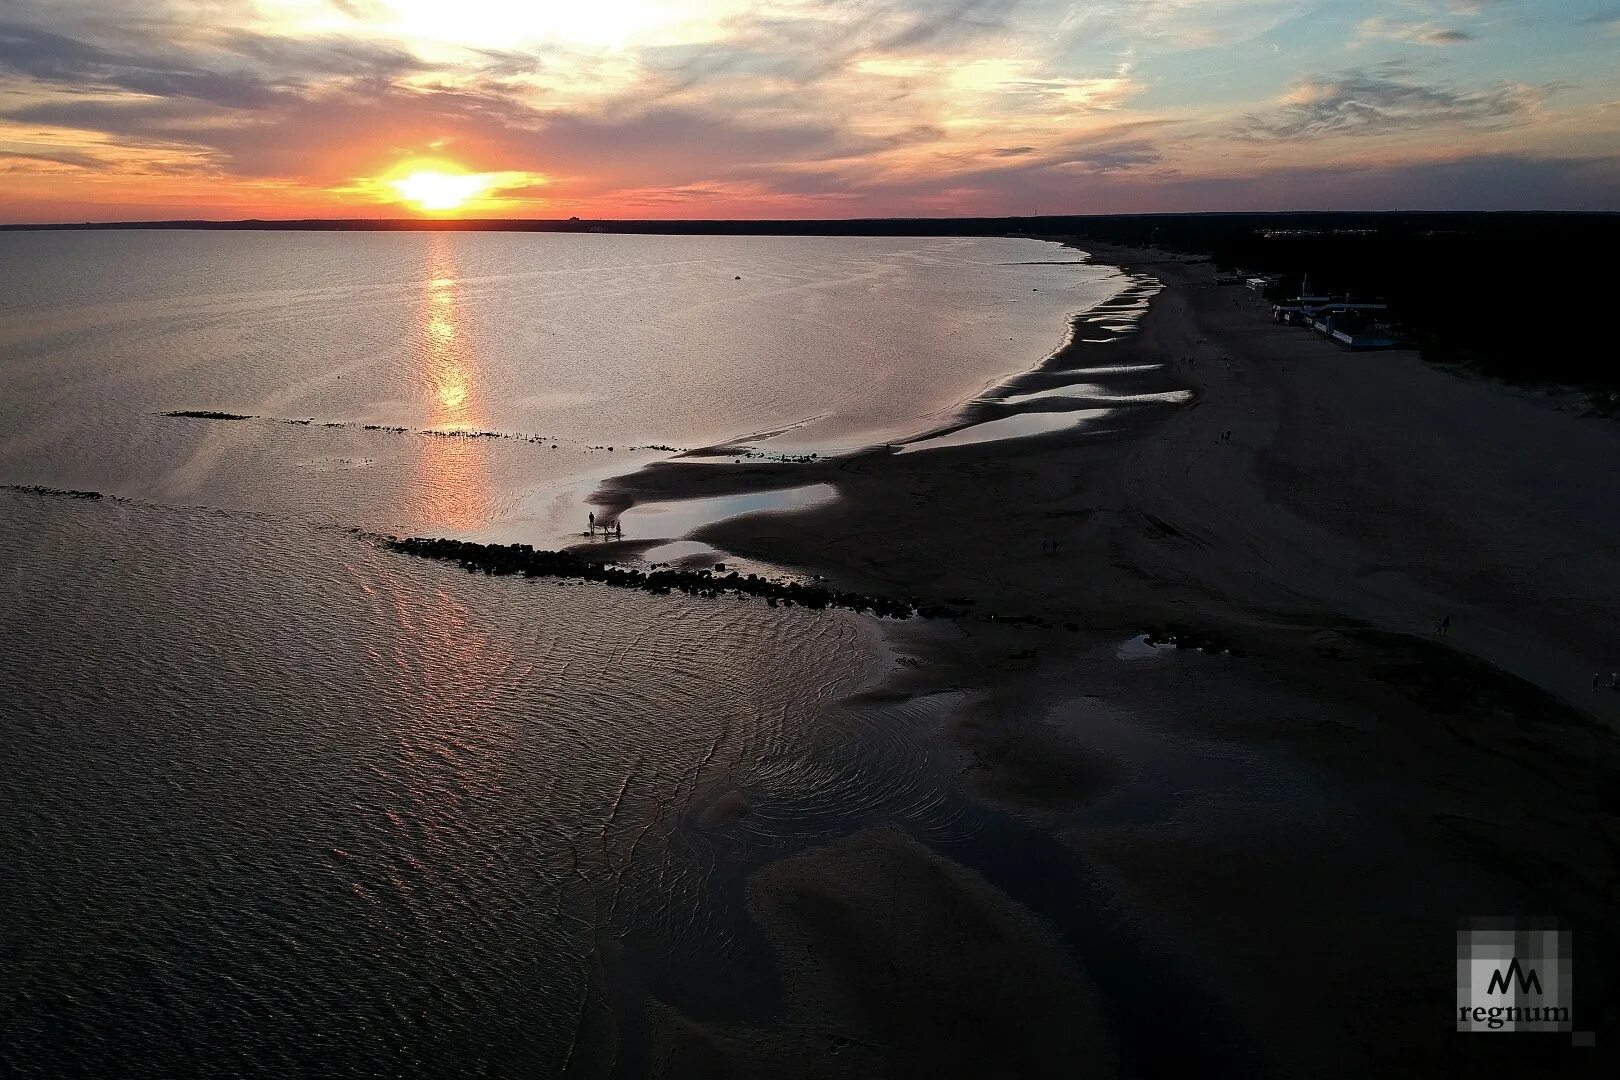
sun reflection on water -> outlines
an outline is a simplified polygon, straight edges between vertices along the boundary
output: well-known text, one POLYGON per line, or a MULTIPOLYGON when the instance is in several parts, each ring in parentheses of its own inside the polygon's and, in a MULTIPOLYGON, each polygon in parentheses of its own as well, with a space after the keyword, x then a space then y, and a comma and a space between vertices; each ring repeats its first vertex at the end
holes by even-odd
MULTIPOLYGON (((441 234, 429 237, 428 272, 422 303, 420 360, 421 380, 427 400, 430 429, 443 432, 476 431, 487 426, 482 401, 477 390, 477 362, 459 325, 460 285, 456 276, 452 238, 441 234)), ((493 514, 486 445, 480 439, 430 436, 424 440, 421 485, 428 523, 445 528, 467 530, 488 522, 493 514)))

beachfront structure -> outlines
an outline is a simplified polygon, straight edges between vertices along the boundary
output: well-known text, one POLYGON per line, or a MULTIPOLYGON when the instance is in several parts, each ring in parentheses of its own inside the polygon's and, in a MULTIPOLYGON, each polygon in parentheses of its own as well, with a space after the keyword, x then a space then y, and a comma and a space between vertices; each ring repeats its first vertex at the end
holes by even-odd
POLYGON ((1280 301, 1273 305, 1272 312, 1274 321, 1290 325, 1304 325, 1322 309, 1332 302, 1333 298, 1323 295, 1303 295, 1291 299, 1280 301))
POLYGON ((1358 318, 1346 318, 1347 313, 1334 311, 1326 313, 1310 321, 1309 328, 1351 349, 1387 348, 1394 345, 1393 339, 1379 332, 1375 325, 1358 318))
POLYGON ((1395 339, 1382 331, 1374 320, 1374 313, 1386 312, 1389 306, 1383 302, 1355 302, 1342 297, 1302 296, 1273 305, 1273 320, 1289 325, 1302 325, 1354 350, 1388 348, 1396 344, 1395 339))
POLYGON ((1306 296, 1283 301, 1273 305, 1274 318, 1281 313, 1303 315, 1305 323, 1327 313, 1352 311, 1367 312, 1382 312, 1388 310, 1388 304, 1383 302, 1355 302, 1342 297, 1306 296))

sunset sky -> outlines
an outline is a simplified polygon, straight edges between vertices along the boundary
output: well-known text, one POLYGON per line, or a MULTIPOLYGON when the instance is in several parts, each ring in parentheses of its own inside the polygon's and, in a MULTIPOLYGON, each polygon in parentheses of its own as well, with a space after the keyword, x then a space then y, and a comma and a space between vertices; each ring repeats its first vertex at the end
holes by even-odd
POLYGON ((148 0, 0 0, 0 221, 45 221, 439 214, 539 217, 819 217, 1321 208, 1620 208, 1620 0, 770 0, 148 0))

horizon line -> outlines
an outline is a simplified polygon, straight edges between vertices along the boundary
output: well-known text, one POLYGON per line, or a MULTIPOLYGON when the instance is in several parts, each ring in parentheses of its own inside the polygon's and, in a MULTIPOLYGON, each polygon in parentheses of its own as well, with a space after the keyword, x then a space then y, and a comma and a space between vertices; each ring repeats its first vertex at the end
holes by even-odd
POLYGON ((0 223, 0 231, 99 229, 255 229, 342 228, 358 231, 411 230, 515 231, 525 229, 599 227, 761 226, 810 228, 846 225, 932 223, 1046 223, 1132 219, 1311 217, 1377 218, 1408 217, 1516 216, 1539 217, 1620 217, 1620 211, 1551 209, 1435 209, 1182 211, 1106 213, 983 215, 898 215, 837 218, 591 218, 486 217, 470 218, 366 217, 230 218, 179 218, 0 223))

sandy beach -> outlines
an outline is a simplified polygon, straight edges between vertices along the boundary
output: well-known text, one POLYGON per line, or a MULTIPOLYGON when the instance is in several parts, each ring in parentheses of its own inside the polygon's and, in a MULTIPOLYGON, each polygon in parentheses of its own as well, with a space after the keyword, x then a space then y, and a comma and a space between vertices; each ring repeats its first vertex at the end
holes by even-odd
MULTIPOLYGON (((1042 900, 1035 870, 996 883, 894 834, 867 830, 755 874, 749 904, 777 951, 788 1014, 818 1016, 815 1038, 843 1040, 850 1075, 906 1074, 905 1064, 976 1062, 972 1075, 1037 1075, 1006 1048, 1038 1044, 1047 1073, 1137 1076, 1160 1067, 1286 1076, 1391 1073, 1482 1075, 1533 1064, 1544 1075, 1582 1075, 1619 1036, 1612 914, 1620 878, 1620 694, 1605 687, 1620 658, 1620 503, 1590 483, 1620 461, 1620 427, 1557 409, 1554 400, 1428 366, 1411 353, 1357 354, 1269 321, 1257 296, 1214 281, 1209 264, 1086 244, 1084 248, 1143 277, 1127 306, 1153 296, 1138 328, 1117 335, 1085 332, 1045 366, 968 409, 972 421, 1073 411, 1080 422, 1028 438, 872 452, 813 464, 657 465, 614 483, 599 496, 609 513, 639 502, 817 483, 836 486, 837 501, 790 515, 753 515, 713 525, 696 537, 744 557, 825 574, 842 586, 968 609, 961 621, 896 623, 890 639, 907 661, 876 696, 899 702, 955 691, 938 733, 958 758, 963 792, 1030 835, 1055 840, 1085 896, 1042 900), (1460 917, 1555 914, 1575 927, 1577 1029, 1598 1032, 1598 1052, 1549 1039, 1473 1040, 1454 1034, 1454 934, 1460 917), (1031 951, 1030 979, 1053 989, 1026 1008, 977 975, 987 941, 998 958, 1031 951), (954 936, 973 939, 950 992, 904 968, 954 936), (1088 1019, 1055 1040, 1051 1001, 1071 1001, 1088 1019), (885 904, 867 894, 878 866, 898 877, 885 904), (1122 985, 1120 966, 1151 973, 1146 986, 1122 985)), ((787 1068, 811 1044, 797 1021, 772 1032, 669 1016, 661 1059, 672 1075, 787 1068)))

